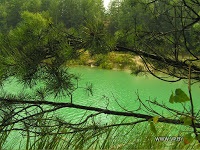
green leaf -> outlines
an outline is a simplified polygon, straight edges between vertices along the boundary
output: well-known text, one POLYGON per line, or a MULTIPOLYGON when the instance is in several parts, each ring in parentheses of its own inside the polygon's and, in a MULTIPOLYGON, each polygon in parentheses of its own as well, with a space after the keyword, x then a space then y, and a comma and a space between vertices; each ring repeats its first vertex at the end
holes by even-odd
POLYGON ((176 89, 175 92, 175 102, 183 102, 190 101, 189 97, 185 94, 185 92, 180 89, 176 89))
POLYGON ((182 120, 184 121, 184 125, 191 125, 192 123, 192 119, 190 117, 186 117, 182 120))
POLYGON ((174 103, 174 102, 178 103, 190 101, 189 97, 187 96, 185 92, 180 89, 176 89, 175 92, 175 96, 173 92, 172 93, 169 100, 170 103, 174 103))
POLYGON ((159 116, 154 116, 153 119, 153 123, 157 123, 159 118, 159 116))
POLYGON ((184 137, 184 144, 188 144, 192 142, 194 139, 191 134, 190 132, 188 135, 187 133, 184 137))
POLYGON ((157 131, 153 122, 150 122, 150 128, 153 133, 157 134, 157 131))
POLYGON ((192 119, 189 117, 181 116, 180 119, 180 121, 184 122, 184 125, 191 125, 192 123, 192 119))

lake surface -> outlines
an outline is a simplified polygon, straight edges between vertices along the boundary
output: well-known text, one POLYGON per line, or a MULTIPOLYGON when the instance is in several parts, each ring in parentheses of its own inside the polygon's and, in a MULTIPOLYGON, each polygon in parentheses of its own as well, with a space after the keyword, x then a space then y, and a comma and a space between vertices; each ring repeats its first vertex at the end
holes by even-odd
MULTIPOLYGON (((88 85, 92 84, 93 88, 93 92, 92 95, 88 93, 82 88, 81 88, 74 92, 73 97, 73 103, 81 105, 94 106, 104 108, 108 108, 114 110, 122 110, 121 107, 125 108, 130 111, 136 110, 139 106, 138 95, 143 102, 147 100, 156 100, 161 103, 163 103, 170 107, 181 110, 183 105, 176 103, 173 104, 169 103, 169 98, 171 94, 175 89, 180 88, 188 95, 187 85, 187 81, 181 81, 173 83, 165 82, 158 79, 150 75, 140 75, 138 76, 132 75, 128 72, 123 71, 105 70, 96 68, 84 67, 78 66, 80 67, 74 67, 69 69, 70 72, 75 74, 80 77, 79 84, 80 87, 85 87, 88 83, 88 85)), ((27 88, 23 90, 22 86, 13 79, 5 84, 4 90, 8 93, 14 94, 20 91, 27 91, 31 94, 31 90, 27 88)), ((195 83, 192 87, 192 94, 196 110, 200 109, 199 97, 200 93, 200 85, 195 83)), ((70 102, 70 99, 67 97, 63 97, 56 99, 48 95, 47 99, 52 100, 66 102, 70 102)), ((157 111, 162 110, 158 107, 154 107, 157 111)), ((65 111, 69 114, 74 114, 70 113, 70 109, 65 111)), ((186 105, 189 104, 187 101, 186 105)))
MULTIPOLYGON (((150 75, 142 75, 136 76, 124 71, 103 70, 101 69, 85 67, 75 67, 69 70, 75 74, 79 74, 81 78, 80 83, 79 81, 80 86, 84 86, 88 82, 93 84, 93 96, 89 96, 86 94, 79 92, 75 93, 75 100, 77 103, 80 102, 84 104, 86 99, 91 100, 95 103, 101 101, 103 96, 109 97, 111 103, 114 105, 115 99, 123 106, 127 107, 128 106, 130 110, 135 104, 138 97, 136 93, 138 93, 140 98, 142 101, 149 100, 155 100, 169 104, 169 98, 171 94, 175 89, 180 88, 188 95, 187 85, 187 81, 181 81, 173 83, 165 82, 158 79, 150 75)), ((200 89, 198 84, 194 84, 192 87, 192 93, 195 104, 199 109, 199 105, 198 98, 199 100, 200 89)), ((177 103, 173 103, 175 104, 170 105, 177 105, 177 103)))
MULTIPOLYGON (((83 87, 87 84, 91 83, 93 86, 93 96, 89 95, 82 89, 77 90, 74 94, 73 103, 84 105, 93 106, 119 111, 124 111, 122 107, 129 111, 137 110, 140 104, 138 100, 138 94, 142 101, 146 104, 146 100, 158 101, 160 103, 164 103, 169 107, 178 110, 183 110, 182 104, 176 103, 173 104, 169 103, 169 98, 171 94, 175 89, 180 88, 188 95, 188 89, 187 91, 188 86, 186 81, 181 81, 173 83, 165 82, 160 80, 156 78, 151 75, 140 75, 138 76, 132 75, 128 72, 123 71, 105 70, 96 68, 82 67, 75 67, 70 69, 69 71, 79 75, 81 79, 78 85, 83 87)), ((195 110, 200 110, 199 95, 200 88, 198 84, 194 84, 192 87, 192 93, 195 106, 195 110)), ((80 116, 84 113, 76 110, 70 109, 68 110, 64 110, 59 113, 64 117, 66 113, 72 115, 76 114, 76 117, 80 116)), ((151 105, 153 109, 160 113, 164 113, 169 114, 168 110, 164 110, 159 107, 151 105)), ((110 119, 105 115, 100 122, 110 122, 110 119)), ((186 102, 185 104, 188 109, 190 108, 190 103, 186 102)), ((136 112, 142 113, 146 113, 144 109, 136 112)), ((63 102, 70 101, 66 99, 62 99, 63 102)))
MULTIPOLYGON (((171 94, 175 89, 180 88, 188 95, 187 86, 187 81, 182 81, 171 83, 162 81, 150 75, 142 75, 136 76, 124 71, 105 70, 101 69, 86 67, 82 67, 74 67, 69 69, 69 71, 79 76, 80 76, 79 85, 81 87, 84 87, 88 84, 92 84, 93 88, 93 92, 92 95, 87 93, 83 88, 81 88, 74 92, 73 97, 73 103, 81 105, 94 106, 104 108, 108 108, 114 110, 123 110, 122 107, 130 111, 136 110, 139 106, 138 95, 143 102, 147 100, 156 100, 161 103, 163 103, 172 108, 182 110, 182 105, 178 103, 173 104, 169 103, 169 98, 171 94)), ((23 89, 22 86, 13 79, 5 84, 4 90, 10 93, 16 93, 20 91, 26 91, 31 92, 31 89, 23 89)), ((200 105, 199 101, 200 89, 199 84, 194 84, 192 87, 192 93, 196 111, 197 110, 200 110, 200 105)), ((58 99, 54 99, 54 98, 50 96, 46 99, 51 100, 66 102, 70 102, 70 99, 67 97, 62 97, 58 99)), ((81 115, 82 113, 76 110, 71 109, 65 110, 64 111, 73 118, 74 112, 75 110, 77 116, 81 115)), ((158 107, 152 106, 157 111, 162 112, 162 110, 158 107)), ((185 105, 189 105, 188 101, 185 105)), ((63 109, 61 115, 65 115, 63 114, 63 109)), ((141 110, 140 112, 145 112, 141 110)), ((168 111, 164 111, 165 113, 168 111)))
MULTIPOLYGON (((74 67, 69 69, 69 71, 80 76, 79 86, 83 87, 87 84, 93 84, 93 95, 89 95, 83 88, 81 88, 74 92, 73 103, 81 105, 94 106, 102 108, 107 108, 113 110, 120 111, 124 111, 122 107, 129 111, 133 111, 137 109, 139 105, 137 93, 138 93, 141 100, 145 103, 146 100, 156 100, 161 103, 164 103, 168 106, 172 108, 182 110, 182 105, 177 103, 171 104, 169 102, 169 98, 171 94, 175 89, 180 88, 188 94, 187 89, 187 85, 186 81, 182 81, 174 83, 170 83, 162 81, 150 75, 142 75, 136 76, 124 71, 104 70, 95 68, 83 67, 74 67)), ((86 111, 81 111, 76 109, 66 108, 58 111, 57 112, 58 115, 67 120, 73 121, 77 121, 82 118, 86 111)), ((15 78, 5 84, 4 90, 10 93, 15 93, 23 89, 20 84, 16 83, 15 78)), ((192 85, 192 93, 196 110, 200 109, 199 97, 200 91, 199 84, 192 85)), ((102 114, 99 117, 97 121, 101 124, 113 122, 113 118, 110 116, 102 114)), ((152 106, 153 109, 161 113, 167 114, 168 110, 164 110, 158 107, 152 106)), ((67 97, 62 97, 58 99, 54 99, 55 101, 70 102, 70 99, 67 97)), ((136 112, 145 113, 144 109, 136 112)), ((53 100, 53 97, 49 96, 48 99, 53 100)), ((30 88, 24 90, 31 92, 30 88)), ((13 140, 13 145, 16 144, 13 140)), ((186 104, 189 105, 189 102, 186 104)))

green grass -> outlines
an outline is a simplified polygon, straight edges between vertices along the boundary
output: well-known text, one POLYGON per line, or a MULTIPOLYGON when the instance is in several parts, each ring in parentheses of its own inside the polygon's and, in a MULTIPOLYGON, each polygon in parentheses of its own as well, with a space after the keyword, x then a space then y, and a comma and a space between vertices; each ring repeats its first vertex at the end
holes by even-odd
MULTIPOLYGON (((190 129, 184 126, 171 125, 160 123, 156 123, 157 135, 154 134, 150 129, 149 123, 147 122, 133 126, 124 126, 108 128, 104 128, 100 130, 96 129, 70 134, 59 134, 34 136, 27 132, 26 137, 24 137, 24 143, 20 145, 19 150, 27 149, 28 150, 34 150, 45 149, 58 150, 56 149, 63 150, 69 149, 71 150, 76 149, 91 150, 95 149, 96 150, 104 149, 109 150, 115 150, 150 149, 200 149, 200 146, 196 140, 188 144, 185 144, 184 141, 156 141, 155 138, 157 136, 173 136, 178 137, 178 136, 182 137, 187 133, 183 131, 190 129)), ((4 144, 6 144, 6 140, 9 134, 7 133, 0 133, 1 137, 0 141, 1 145, 1 149, 4 149, 4 144)), ((56 130, 59 131, 71 131, 70 129, 61 127, 56 130)), ((7 146, 6 149, 15 149, 17 148, 7 146)))

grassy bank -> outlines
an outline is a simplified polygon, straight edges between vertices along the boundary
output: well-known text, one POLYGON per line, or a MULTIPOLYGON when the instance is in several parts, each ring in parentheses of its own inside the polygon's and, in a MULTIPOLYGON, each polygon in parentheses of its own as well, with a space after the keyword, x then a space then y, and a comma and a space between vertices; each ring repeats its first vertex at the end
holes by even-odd
POLYGON ((133 74, 137 74, 142 71, 144 71, 144 67, 142 63, 140 58, 131 54, 125 54, 116 52, 112 52, 105 54, 96 54, 92 56, 90 54, 88 51, 83 51, 85 52, 80 52, 80 56, 76 59, 71 60, 67 62, 67 65, 72 66, 77 65, 81 65, 93 67, 97 67, 103 69, 123 70, 130 70, 133 74))

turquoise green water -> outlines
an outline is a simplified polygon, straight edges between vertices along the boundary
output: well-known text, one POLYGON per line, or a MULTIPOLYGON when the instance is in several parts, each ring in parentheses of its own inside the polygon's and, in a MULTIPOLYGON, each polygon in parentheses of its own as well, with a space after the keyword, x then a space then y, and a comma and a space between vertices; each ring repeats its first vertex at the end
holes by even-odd
MULTIPOLYGON (((187 81, 182 81, 174 83, 165 82, 158 79, 150 75, 146 76, 145 75, 135 76, 127 72, 123 71, 104 70, 95 68, 83 67, 75 67, 70 69, 71 72, 77 74, 82 78, 79 82, 79 86, 84 87, 88 83, 93 83, 93 96, 89 95, 82 89, 77 90, 74 94, 73 103, 84 105, 93 106, 119 111, 124 111, 122 107, 129 111, 137 110, 140 104, 138 100, 138 94, 142 101, 147 105, 146 100, 156 100, 160 103, 164 103, 169 107, 178 110, 183 110, 182 104, 176 103, 173 104, 169 103, 169 98, 171 94, 175 89, 180 88, 188 95, 187 86, 187 81)), ((195 110, 200 110, 199 95, 199 91, 200 89, 198 84, 192 86, 192 93, 194 101, 195 106, 195 110)), ((65 110, 67 109, 58 112, 65 118, 66 113, 69 118, 76 116, 77 118, 82 117, 83 112, 72 109, 65 110)), ((151 108, 160 113, 163 113, 167 115, 172 115, 168 111, 157 106, 151 104, 151 108)), ((100 122, 110 122, 111 118, 106 115, 102 115, 100 122)), ((144 108, 136 112, 142 113, 146 113, 144 108)), ((189 109, 191 104, 188 102, 184 105, 189 109)), ((61 99, 65 102, 70 101, 67 99, 61 99)))
MULTIPOLYGON (((174 83, 169 83, 159 80, 154 77, 150 75, 146 76, 144 75, 134 76, 127 72, 123 71, 104 70, 95 68, 83 67, 75 67, 68 70, 71 72, 80 75, 79 87, 83 87, 87 84, 91 83, 93 86, 93 95, 88 95, 83 88, 81 88, 74 92, 73 103, 81 105, 93 106, 110 109, 118 111, 122 110, 121 106, 122 107, 130 111, 136 110, 139 106, 139 102, 137 100, 138 97, 136 93, 138 93, 141 100, 145 103, 146 100, 156 100, 161 103, 164 103, 168 106, 172 108, 182 110, 182 106, 176 103, 171 105, 169 102, 169 98, 171 94, 175 89, 180 88, 187 93, 187 83, 183 81, 178 82, 174 83)), ((66 120, 75 121, 75 122, 83 117, 85 111, 78 111, 80 110, 66 108, 58 111, 57 110, 57 114, 66 120)), ((13 79, 5 84, 4 90, 10 93, 15 93, 18 91, 22 90, 22 86, 19 84, 13 79)), ((192 85, 192 93, 196 110, 200 110, 199 97, 199 93, 200 89, 198 84, 192 85)), ((111 116, 104 115, 100 115, 96 121, 101 124, 108 123, 113 121, 111 116)), ((152 106, 153 109, 161 113, 167 114, 168 110, 164 110, 158 107, 152 106)), ((67 97, 61 97, 55 101, 70 102, 70 99, 67 97)), ((50 96, 47 98, 50 100, 55 100, 50 96)), ((144 113, 146 112, 140 109, 139 113, 144 113)), ((24 90, 31 92, 30 88, 24 90)), ((16 141, 12 143, 16 144, 16 141)))
MULTIPOLYGON (((116 109, 117 105, 114 99, 116 99, 119 103, 121 105, 129 109, 129 110, 133 110, 137 107, 136 102, 137 104, 137 97, 138 97, 136 93, 138 93, 140 98, 142 101, 151 100, 156 100, 160 102, 163 102, 169 106, 174 106, 179 107, 179 104, 175 103, 176 104, 169 104, 169 98, 171 94, 175 89, 180 88, 185 91, 186 94, 188 94, 187 87, 187 81, 182 81, 174 83, 165 82, 158 79, 150 75, 147 76, 143 75, 138 76, 130 75, 130 73, 122 71, 103 70, 94 68, 80 67, 76 67, 71 69, 72 72, 76 74, 80 74, 81 77, 80 86, 84 86, 88 82, 92 83, 94 88, 93 89, 94 93, 93 96, 88 97, 87 94, 84 94, 79 91, 75 94, 75 102, 78 103, 85 104, 85 101, 93 101, 93 104, 102 102, 102 105, 106 104, 106 100, 103 100, 102 97, 105 96, 109 98, 110 102, 110 108, 116 109)), ((194 84, 192 87, 192 93, 196 108, 199 109, 199 93, 200 89, 198 84, 194 84)))
MULTIPOLYGON (((79 86, 84 87, 88 84, 93 84, 93 95, 89 95, 83 88, 81 88, 74 92, 73 97, 73 103, 82 105, 95 106, 103 108, 108 108, 114 110, 122 110, 121 106, 127 110, 132 111, 137 109, 139 105, 138 98, 138 94, 143 103, 147 100, 156 100, 161 103, 163 103, 172 108, 182 110, 182 105, 177 103, 171 104, 169 102, 169 98, 171 94, 175 89, 180 88, 185 91, 186 94, 188 94, 187 87, 187 81, 182 81, 174 83, 165 82, 158 79, 150 75, 144 75, 134 76, 127 72, 123 71, 104 70, 95 68, 83 67, 76 67, 69 69, 69 71, 80 76, 79 86)), ((4 90, 10 93, 15 93, 22 90, 22 86, 15 82, 14 78, 13 80, 5 84, 4 90)), ((195 109, 198 110, 200 109, 199 97, 199 93, 200 89, 198 84, 192 85, 192 93, 195 106, 195 109)), ((75 111, 77 117, 83 113, 74 109, 63 110, 73 118, 74 112, 75 111)), ((70 102, 70 99, 67 97, 61 97, 55 101, 70 102)), ((162 112, 163 109, 158 108, 160 107, 151 106, 157 111, 162 112)), ((46 99, 53 100, 53 97, 50 96, 46 99)), ((30 88, 24 90, 31 92, 30 88)), ((61 115, 65 115, 62 110, 61 115)), ((185 105, 189 105, 188 101, 185 105)), ((144 112, 143 110, 139 112, 144 112)), ((165 113, 168 111, 164 111, 165 113)))

